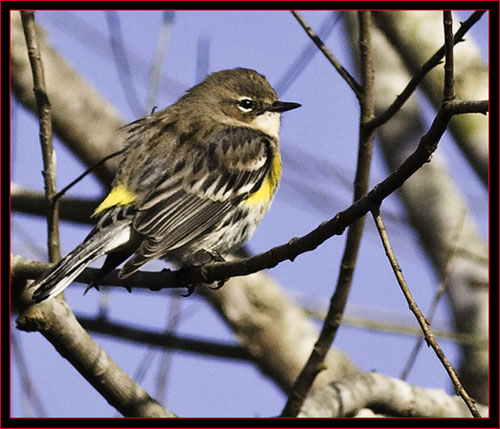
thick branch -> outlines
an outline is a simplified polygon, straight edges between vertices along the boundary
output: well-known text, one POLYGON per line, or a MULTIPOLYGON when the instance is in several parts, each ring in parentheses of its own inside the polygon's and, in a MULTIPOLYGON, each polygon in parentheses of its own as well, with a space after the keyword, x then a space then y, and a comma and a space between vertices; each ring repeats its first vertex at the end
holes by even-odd
MULTIPOLYGON (((346 417, 356 415, 361 409, 368 408, 376 412, 391 416, 404 417, 470 417, 469 411, 461 399, 447 394, 443 390, 415 387, 403 381, 376 372, 355 374, 333 383, 324 388, 313 390, 306 400, 299 416, 304 417, 346 417)), ((487 416, 488 408, 484 406, 478 406, 482 415, 487 416)))
POLYGON ((76 315, 77 319, 85 329, 101 334, 110 335, 116 338, 124 339, 139 343, 161 347, 166 349, 170 349, 198 354, 226 359, 233 359, 247 361, 251 359, 250 354, 242 347, 235 345, 205 340, 185 337, 177 335, 154 332, 150 330, 142 329, 138 327, 126 326, 122 324, 96 318, 92 318, 76 315))
MULTIPOLYGON (((32 305, 25 309, 17 320, 17 327, 22 330, 29 331, 39 331, 48 341, 52 343, 59 353, 68 360, 97 391, 114 407, 125 416, 136 417, 176 417, 173 413, 166 409, 153 399, 120 368, 108 355, 88 334, 77 321, 71 310, 62 299, 55 298, 38 305, 32 305)), ((23 297, 25 303, 27 297, 23 297)))
MULTIPOLYGON (((203 287, 200 291, 204 296, 217 310, 236 333, 240 343, 249 353, 254 362, 273 380, 284 390, 288 392, 296 377, 305 363, 317 337, 316 328, 303 311, 285 295, 279 286, 263 273, 257 273, 240 279, 231 279, 221 290, 213 291, 203 287)), ((13 294, 17 295, 23 289, 26 278, 35 278, 47 268, 48 264, 27 260, 17 255, 11 255, 13 294)), ((315 386, 322 386, 333 380, 358 371, 346 355, 332 348, 327 357, 328 370, 324 371, 316 381, 315 386)), ((90 282, 96 270, 87 269, 80 278, 85 282, 90 282)), ((162 273, 145 273, 150 275, 152 283, 156 277, 162 273)), ((119 331, 124 335, 134 335, 129 331, 119 331)), ((151 341, 164 341, 158 337, 151 337, 151 341)), ((14 305, 19 300, 13 299, 14 305)), ((187 347, 194 346, 189 343, 187 347)), ((120 280, 116 279, 119 285, 120 280)))

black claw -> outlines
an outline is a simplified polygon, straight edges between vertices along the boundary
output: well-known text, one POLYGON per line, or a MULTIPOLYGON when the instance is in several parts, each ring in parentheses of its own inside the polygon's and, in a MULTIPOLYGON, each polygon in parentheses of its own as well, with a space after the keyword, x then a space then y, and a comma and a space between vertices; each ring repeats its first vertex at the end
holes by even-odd
POLYGON ((218 290, 222 288, 227 281, 227 279, 223 279, 225 280, 221 280, 217 282, 217 286, 213 287, 210 287, 211 290, 218 290))
POLYGON ((182 297, 187 297, 191 296, 194 292, 196 288, 196 285, 190 285, 185 287, 187 288, 187 294, 181 294, 182 297))
POLYGON ((99 285, 93 283, 95 282, 93 282, 89 284, 84 291, 83 294, 84 295, 90 290, 93 288, 94 288, 98 291, 100 291, 99 286, 99 285))

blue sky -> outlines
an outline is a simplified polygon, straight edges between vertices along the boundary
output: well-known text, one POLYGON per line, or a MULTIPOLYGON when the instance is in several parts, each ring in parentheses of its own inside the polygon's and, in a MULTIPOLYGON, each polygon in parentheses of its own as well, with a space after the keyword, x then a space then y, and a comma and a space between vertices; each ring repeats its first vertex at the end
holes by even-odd
MULTIPOLYGON (((249 243, 251 252, 260 252, 304 234, 349 205, 357 153, 358 109, 356 99, 343 81, 320 53, 316 53, 305 69, 285 91, 279 91, 282 100, 302 103, 301 109, 283 115, 281 141, 284 158, 283 181, 271 210, 249 243), (308 192, 296 187, 297 182, 307 185, 308 192)), ((236 67, 252 68, 263 73, 275 88, 302 50, 313 44, 288 11, 182 11, 175 14, 162 71, 161 87, 155 104, 160 107, 171 104, 188 88, 198 82, 198 46, 205 46, 209 72, 236 67)), ((37 22, 46 29, 48 40, 75 69, 110 102, 117 107, 126 121, 134 121, 144 112, 148 90, 150 67, 154 54, 163 12, 120 11, 118 15, 135 88, 142 106, 131 108, 123 92, 111 51, 105 12, 48 11, 36 13, 37 22)), ((285 399, 283 393, 251 364, 174 352, 168 380, 166 407, 183 416, 266 416, 279 414, 285 399)), ((40 335, 13 332, 22 350, 34 385, 42 398, 48 416, 114 416, 118 415, 40 335)), ((372 222, 368 219, 347 311, 348 315, 414 325, 383 252, 372 222)), ((331 239, 316 251, 302 255, 293 262, 284 262, 270 272, 296 301, 324 310, 335 284, 345 239, 345 235, 331 239)), ((345 351, 360 368, 398 376, 414 343, 414 337, 381 333, 342 325, 335 345, 345 351)), ((408 224, 398 198, 391 196, 383 205, 398 221, 388 223, 393 244, 407 279, 422 309, 428 308, 439 281, 408 224)), ((30 188, 43 190, 37 120, 12 98, 12 181, 30 188)), ((158 331, 165 328, 170 311, 166 293, 140 292, 129 293, 115 289, 110 292, 110 319, 158 331)), ((233 343, 233 334, 204 301, 196 296, 180 300, 180 320, 177 333, 233 343)), ((96 335, 96 341, 130 374, 136 374, 143 361, 151 363, 141 384, 153 397, 160 353, 131 343, 96 335)), ((455 170, 462 191, 470 203, 482 234, 487 237, 487 194, 450 139, 445 137, 439 147, 455 170)), ((12 251, 33 259, 46 260, 44 223, 42 219, 12 213, 12 251)), ((447 375, 429 348, 424 347, 408 381, 426 387, 439 387, 451 392, 447 375)), ((64 187, 86 168, 56 139, 58 188, 64 187)), ((66 299, 77 314, 94 315, 98 308, 100 296, 95 290, 82 297, 82 287, 72 286, 66 290, 66 299)), ((343 23, 339 19, 325 42, 345 67, 355 73, 345 40, 343 23)), ((83 239, 91 228, 61 222, 62 253, 67 253, 83 239)), ((12 414, 17 416, 31 415, 22 393, 18 365, 13 359, 12 414)), ((71 190, 69 195, 102 198, 104 190, 93 178, 87 178, 71 190)), ((483 17, 471 37, 476 38, 486 59, 487 53, 487 18, 483 17)), ((371 179, 372 186, 388 174, 376 148, 371 179)), ((307 11, 302 14, 314 29, 318 29, 331 12, 325 11, 307 11)), ((435 326, 450 329, 446 303, 441 302, 435 326)), ((454 364, 459 357, 455 344, 443 341, 443 349, 454 364)), ((148 264, 147 270, 162 269, 163 263, 148 264)), ((463 20, 469 13, 460 14, 463 20)))

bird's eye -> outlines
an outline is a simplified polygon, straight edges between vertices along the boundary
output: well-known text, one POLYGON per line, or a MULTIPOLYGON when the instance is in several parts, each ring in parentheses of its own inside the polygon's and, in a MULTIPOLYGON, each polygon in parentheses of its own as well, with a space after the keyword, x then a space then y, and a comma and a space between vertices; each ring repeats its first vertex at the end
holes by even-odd
POLYGON ((249 112, 254 108, 255 104, 253 100, 246 98, 242 98, 244 99, 239 100, 238 104, 238 108, 244 112, 249 112))

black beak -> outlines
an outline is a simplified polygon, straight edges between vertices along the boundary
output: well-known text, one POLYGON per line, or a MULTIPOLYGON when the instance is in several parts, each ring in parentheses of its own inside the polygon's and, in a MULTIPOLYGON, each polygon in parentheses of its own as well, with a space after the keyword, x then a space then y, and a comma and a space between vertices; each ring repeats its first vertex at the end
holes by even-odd
POLYGON ((292 102, 287 102, 277 101, 273 103, 271 107, 267 109, 268 111, 273 112, 279 112, 279 113, 287 111, 301 107, 301 104, 292 102))

